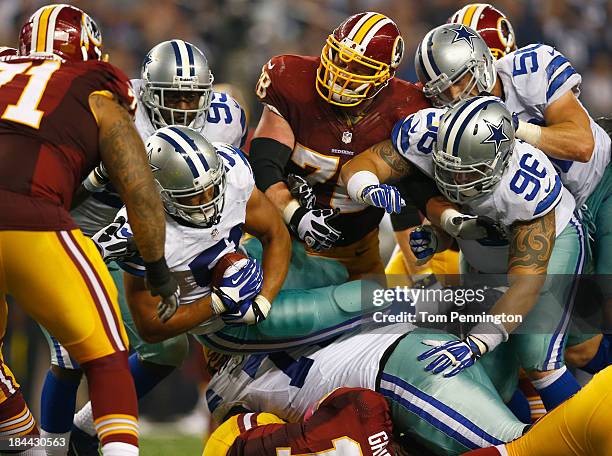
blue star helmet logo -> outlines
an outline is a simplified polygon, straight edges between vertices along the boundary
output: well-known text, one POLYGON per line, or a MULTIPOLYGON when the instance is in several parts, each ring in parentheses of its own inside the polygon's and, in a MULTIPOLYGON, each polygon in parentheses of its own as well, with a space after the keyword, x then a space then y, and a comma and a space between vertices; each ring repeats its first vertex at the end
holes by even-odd
POLYGON ((457 29, 456 27, 450 30, 456 34, 451 43, 452 44, 459 41, 465 41, 469 45, 472 50, 474 50, 474 44, 473 40, 477 38, 477 35, 464 25, 460 25, 457 29))
POLYGON ((490 135, 486 139, 481 142, 481 144, 495 144, 496 153, 498 153, 500 146, 501 148, 502 143, 511 141, 511 139, 507 136, 503 130, 503 118, 498 125, 494 125, 486 120, 483 120, 489 129, 490 135))

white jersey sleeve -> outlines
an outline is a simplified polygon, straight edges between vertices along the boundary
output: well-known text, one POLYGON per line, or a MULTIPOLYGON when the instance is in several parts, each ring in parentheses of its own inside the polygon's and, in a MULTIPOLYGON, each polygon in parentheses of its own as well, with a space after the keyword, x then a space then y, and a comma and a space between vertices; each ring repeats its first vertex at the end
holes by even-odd
POLYGON ((386 351, 401 337, 415 328, 411 324, 396 324, 379 328, 372 332, 348 333, 325 347, 309 346, 285 352, 252 355, 230 360, 227 365, 214 375, 207 389, 206 396, 210 411, 217 419, 222 418, 235 406, 240 405, 252 411, 267 411, 291 422, 296 422, 302 419, 309 406, 339 387, 358 387, 375 389, 381 361, 386 351))
POLYGON ((432 154, 435 144, 440 120, 445 111, 444 109, 428 108, 419 111, 397 122, 392 131, 391 140, 393 145, 397 152, 431 178, 434 176, 432 154))
POLYGON ((527 116, 532 120, 543 120, 545 111, 547 107, 567 92, 572 90, 578 98, 582 78, 572 66, 568 59, 553 47, 543 44, 533 44, 515 51, 496 61, 495 65, 498 75, 501 79, 509 108, 514 110, 522 118, 521 113, 527 116), (517 111, 515 107, 523 107, 517 111))

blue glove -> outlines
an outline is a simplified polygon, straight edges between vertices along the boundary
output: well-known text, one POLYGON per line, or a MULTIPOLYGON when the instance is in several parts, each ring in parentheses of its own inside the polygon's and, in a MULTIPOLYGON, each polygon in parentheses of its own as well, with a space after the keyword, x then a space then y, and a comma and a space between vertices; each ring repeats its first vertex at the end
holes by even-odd
POLYGON ((482 341, 473 335, 469 335, 466 339, 462 340, 441 341, 429 340, 423 340, 422 343, 434 347, 426 351, 417 357, 418 361, 422 361, 437 355, 435 359, 426 366, 425 370, 434 374, 443 373, 443 377, 453 377, 465 369, 471 366, 488 351, 487 345, 482 341))
POLYGON ((412 252, 417 259, 417 264, 423 264, 430 260, 436 252, 438 247, 438 240, 435 232, 431 225, 422 225, 410 232, 409 240, 409 244, 412 252))
POLYGON ((233 274, 229 276, 224 276, 219 284, 213 290, 221 300, 224 309, 220 309, 217 313, 227 312, 234 312, 246 301, 251 299, 258 295, 261 290, 263 283, 263 272, 259 263, 254 258, 249 258, 245 260, 246 264, 233 274))
POLYGON ((378 185, 370 185, 365 187, 362 191, 361 198, 366 204, 385 209, 388 214, 401 212, 401 207, 405 206, 405 202, 401 196, 399 190, 393 186, 385 184, 380 184, 378 185))

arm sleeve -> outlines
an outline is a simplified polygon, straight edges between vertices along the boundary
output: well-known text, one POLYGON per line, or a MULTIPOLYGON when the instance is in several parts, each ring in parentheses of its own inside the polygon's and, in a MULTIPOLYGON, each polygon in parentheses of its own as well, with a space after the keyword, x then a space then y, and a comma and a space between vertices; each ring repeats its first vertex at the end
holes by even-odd
POLYGON ((416 207, 422 214, 426 214, 426 206, 428 201, 433 197, 442 196, 433 179, 417 168, 413 168, 413 169, 409 176, 404 177, 399 183, 401 184, 400 192, 403 192, 404 199, 408 198, 413 202, 416 207))
POLYGON ((407 204, 403 207, 400 213, 394 214, 393 213, 390 218, 394 232, 402 231, 411 227, 421 225, 421 216, 408 190, 404 181, 400 181, 396 185, 407 204))

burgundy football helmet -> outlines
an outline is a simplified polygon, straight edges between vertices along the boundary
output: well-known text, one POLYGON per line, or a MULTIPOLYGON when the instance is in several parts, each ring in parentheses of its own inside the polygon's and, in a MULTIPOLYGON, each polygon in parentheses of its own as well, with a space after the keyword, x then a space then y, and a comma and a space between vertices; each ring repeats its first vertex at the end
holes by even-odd
POLYGON ((101 60, 101 54, 102 38, 100 30, 92 18, 80 9, 70 5, 62 4, 54 4, 42 7, 33 14, 22 28, 19 37, 19 54, 23 56, 32 55, 55 55, 67 61, 101 60))
POLYGON ((508 53, 516 50, 516 43, 515 34, 512 25, 506 15, 491 5, 483 3, 473 3, 465 6, 452 15, 448 22, 466 25, 477 31, 486 43, 495 59, 499 59, 508 53))
POLYGON ((338 26, 327 39, 321 54, 321 59, 316 78, 316 91, 329 103, 345 107, 354 106, 365 100, 373 97, 386 86, 400 64, 404 50, 403 40, 395 23, 383 14, 372 12, 365 12, 351 16, 338 26))

